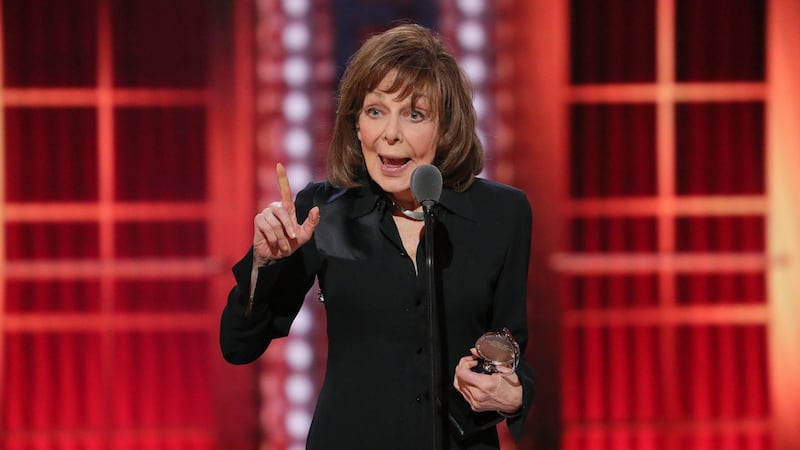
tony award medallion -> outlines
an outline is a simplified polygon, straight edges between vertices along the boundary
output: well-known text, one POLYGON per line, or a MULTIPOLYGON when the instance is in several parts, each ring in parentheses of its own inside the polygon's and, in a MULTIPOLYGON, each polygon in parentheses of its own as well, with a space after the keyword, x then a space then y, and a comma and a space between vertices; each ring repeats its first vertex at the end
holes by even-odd
POLYGON ((492 374, 498 372, 497 367, 503 366, 515 370, 518 364, 520 356, 520 350, 519 345, 515 340, 508 329, 504 327, 502 331, 498 332, 487 332, 477 339, 475 346, 477 352, 480 358, 476 367, 471 370, 479 373, 492 374))

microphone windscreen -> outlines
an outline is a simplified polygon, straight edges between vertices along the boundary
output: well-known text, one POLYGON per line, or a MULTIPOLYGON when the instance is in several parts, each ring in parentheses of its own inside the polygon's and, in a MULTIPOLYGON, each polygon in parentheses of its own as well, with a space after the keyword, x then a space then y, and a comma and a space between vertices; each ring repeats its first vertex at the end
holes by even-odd
POLYGON ((412 173, 410 181, 410 186, 412 193, 417 201, 421 204, 428 202, 438 203, 442 190, 442 186, 443 182, 441 173, 437 167, 433 165, 419 165, 412 173))

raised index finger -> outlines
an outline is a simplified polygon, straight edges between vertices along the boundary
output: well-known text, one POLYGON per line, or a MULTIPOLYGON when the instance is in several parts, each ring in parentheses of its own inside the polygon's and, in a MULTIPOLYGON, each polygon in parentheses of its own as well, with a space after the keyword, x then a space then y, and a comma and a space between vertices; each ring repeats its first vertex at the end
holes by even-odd
POLYGON ((283 206, 289 208, 293 209, 294 205, 289 182, 287 174, 285 169, 282 164, 278 163, 276 169, 281 200, 283 206))

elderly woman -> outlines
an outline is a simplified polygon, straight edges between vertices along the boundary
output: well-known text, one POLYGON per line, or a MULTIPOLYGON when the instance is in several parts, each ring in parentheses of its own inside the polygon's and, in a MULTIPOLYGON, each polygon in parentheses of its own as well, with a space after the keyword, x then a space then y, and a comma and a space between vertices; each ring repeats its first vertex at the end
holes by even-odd
MULTIPOLYGON (((506 420, 513 436, 518 438, 532 401, 533 375, 525 361, 494 374, 478 373, 475 340, 485 333, 508 328, 524 352, 527 339, 526 288, 531 235, 531 209, 523 191, 477 177, 483 166, 482 147, 477 137, 469 84, 453 56, 434 33, 422 26, 405 24, 369 38, 351 58, 340 85, 339 105, 328 155, 329 180, 308 185, 293 200, 284 168, 277 166, 280 198, 255 216, 253 247, 233 269, 237 284, 230 293, 221 320, 221 348, 226 361, 239 365, 258 359, 273 339, 285 336, 308 291, 317 277, 327 318, 328 352, 327 367, 307 443, 309 449, 429 449, 436 432, 431 423, 481 422, 486 415, 506 420), (439 399, 430 399, 432 366, 428 333, 423 209, 410 190, 411 173, 421 165, 435 165, 442 173, 443 191, 433 210, 435 217, 434 265, 441 324, 439 347, 446 372, 439 399), (431 401, 446 405, 446 412, 431 407, 431 401)), ((465 435, 450 425, 442 434, 446 448, 499 449, 495 426, 467 427, 465 435)))

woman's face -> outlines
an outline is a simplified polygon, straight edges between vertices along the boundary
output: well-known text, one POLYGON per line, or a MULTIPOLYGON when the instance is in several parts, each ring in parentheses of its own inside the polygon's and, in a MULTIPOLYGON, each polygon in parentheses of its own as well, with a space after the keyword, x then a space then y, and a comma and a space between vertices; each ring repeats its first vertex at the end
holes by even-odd
POLYGON ((430 106, 430 100, 421 96, 417 101, 416 107, 412 108, 410 95, 401 100, 396 99, 397 93, 387 92, 395 77, 395 71, 387 74, 376 89, 366 94, 357 122, 358 128, 357 134, 360 141, 366 167, 371 179, 398 202, 413 203, 413 196, 410 190, 410 177, 416 166, 433 163, 438 136, 438 123, 430 106))

